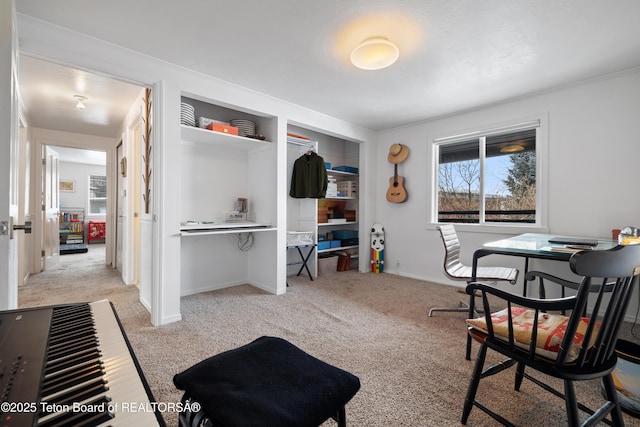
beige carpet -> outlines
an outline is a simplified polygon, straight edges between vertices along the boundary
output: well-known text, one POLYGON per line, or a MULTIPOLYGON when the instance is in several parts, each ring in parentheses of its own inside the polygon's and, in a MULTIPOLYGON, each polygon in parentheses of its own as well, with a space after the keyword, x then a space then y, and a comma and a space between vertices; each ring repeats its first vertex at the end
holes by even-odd
MULTIPOLYGON (((435 306, 450 305, 461 297, 454 288, 388 274, 345 272, 324 276, 313 282, 302 276, 289 278, 290 287, 285 295, 274 296, 247 285, 185 297, 180 302, 184 321, 157 328, 151 326, 148 313, 137 300, 137 288, 123 286, 115 271, 102 265, 104 257, 93 246, 89 255, 65 255, 61 264, 47 272, 36 275, 19 292, 20 307, 25 307, 75 301, 87 301, 108 298, 114 303, 156 399, 160 402, 178 402, 181 394, 172 384, 173 375, 209 356, 245 344, 262 335, 283 337, 315 356, 359 376, 363 387, 347 406, 347 421, 350 426, 458 426, 465 393, 473 363, 464 359, 465 334, 464 313, 437 313, 431 318, 427 317, 428 308, 435 306)), ((566 420, 563 402, 526 381, 519 393, 512 392, 512 369, 483 381, 478 394, 497 411, 520 426, 565 426, 566 420)), ((600 389, 598 381, 579 385, 578 396, 586 403, 600 402, 600 389)), ((495 422, 476 409, 471 414, 468 426, 496 426, 495 422)), ((169 425, 177 426, 177 413, 167 412, 163 414, 169 425)), ((640 421, 625 415, 627 426, 640 426, 640 421)))

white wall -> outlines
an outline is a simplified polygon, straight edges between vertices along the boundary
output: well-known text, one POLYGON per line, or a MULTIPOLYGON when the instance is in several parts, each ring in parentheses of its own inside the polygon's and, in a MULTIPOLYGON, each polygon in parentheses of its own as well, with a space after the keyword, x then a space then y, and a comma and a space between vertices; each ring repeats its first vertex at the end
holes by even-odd
MULTIPOLYGON (((153 236, 153 247, 146 248, 153 254, 153 270, 150 278, 153 282, 151 320, 154 325, 180 320, 181 244, 180 229, 181 213, 182 173, 181 169, 182 157, 179 117, 180 111, 180 97, 184 94, 195 94, 204 99, 214 100, 221 106, 241 107, 246 112, 257 112, 276 119, 275 127, 278 147, 274 168, 276 172, 279 191, 276 197, 277 215, 276 264, 279 286, 286 281, 286 202, 287 198, 286 179, 286 123, 292 123, 351 140, 369 142, 373 140, 373 132, 345 122, 233 84, 148 57, 126 49, 21 15, 18 19, 21 53, 118 78, 143 86, 153 87, 153 177, 151 203, 148 226, 153 236)), ((371 150, 363 143, 359 157, 371 159, 371 150)), ((146 223, 142 225, 144 235, 146 228, 146 223)), ((366 179, 366 171, 360 177, 366 179)), ((361 200, 364 206, 369 200, 361 200)))
POLYGON ((85 209, 85 222, 90 220, 99 221, 105 221, 106 214, 89 216, 88 210, 89 208, 89 175, 99 175, 106 176, 106 166, 60 161, 59 166, 60 176, 60 180, 71 180, 75 181, 75 192, 66 192, 62 191, 59 193, 60 209, 69 208, 81 208, 85 209))
MULTIPOLYGON (((375 184, 379 194, 376 204, 377 219, 386 226, 386 271, 442 283, 455 283, 445 279, 442 273, 444 251, 437 231, 428 222, 427 187, 434 181, 429 172, 432 139, 447 133, 456 134, 460 131, 541 114, 549 114, 548 158, 539 160, 548 162, 548 233, 591 236, 610 238, 612 229, 628 225, 640 226, 640 200, 637 188, 639 177, 640 142, 638 138, 638 119, 640 115, 640 70, 625 73, 445 118, 381 132, 378 136, 377 166, 379 171, 375 184), (382 195, 394 170, 386 160, 390 144, 398 142, 408 145, 411 151, 409 159, 399 167, 399 174, 404 176, 409 198, 405 204, 390 204, 382 195)), ((507 236, 498 234, 462 231, 460 235, 463 261, 470 262, 473 249, 483 244, 507 236)), ((490 262, 513 265, 522 268, 522 260, 493 257, 490 262)), ((544 267, 566 272, 557 262, 544 267)), ((541 267, 538 261, 532 268, 541 267)), ((628 311, 635 313, 634 306, 628 311)), ((543 232, 547 230, 524 230, 543 232)))

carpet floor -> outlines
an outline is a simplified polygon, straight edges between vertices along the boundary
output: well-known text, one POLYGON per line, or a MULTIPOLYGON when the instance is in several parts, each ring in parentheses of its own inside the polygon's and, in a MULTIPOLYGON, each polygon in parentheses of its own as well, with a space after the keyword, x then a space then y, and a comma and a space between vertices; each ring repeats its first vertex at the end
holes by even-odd
MULTIPOLYGON (((330 274, 311 281, 304 277, 288 277, 290 286, 285 295, 275 296, 248 285, 183 297, 181 303, 182 321, 154 328, 149 321, 149 314, 137 300, 137 287, 123 285, 116 271, 104 266, 104 253, 92 246, 89 254, 64 255, 59 266, 33 276, 19 291, 20 308, 69 302, 92 301, 107 298, 113 302, 157 401, 166 403, 179 402, 182 393, 171 383, 173 375, 210 356, 245 344, 263 335, 283 337, 316 357, 353 373, 361 379, 362 388, 347 406, 347 421, 349 426, 460 426, 461 409, 474 362, 463 359, 466 337, 464 313, 435 313, 434 317, 426 316, 430 307, 454 305, 461 297, 456 288, 388 274, 345 272, 330 274)), ((477 396, 518 426, 565 426, 566 418, 563 401, 525 381, 519 393, 513 392, 513 369, 483 380, 477 396)), ((602 401, 599 381, 581 383, 577 388, 578 396, 587 406, 594 406, 602 401)), ((468 425, 478 427, 498 424, 476 408, 471 414, 468 425)), ((162 413, 168 425, 177 425, 177 413, 169 411, 162 413)), ((626 425, 640 427, 640 420, 625 414, 626 425)), ((489 354, 490 361, 497 362, 499 357, 489 354)))

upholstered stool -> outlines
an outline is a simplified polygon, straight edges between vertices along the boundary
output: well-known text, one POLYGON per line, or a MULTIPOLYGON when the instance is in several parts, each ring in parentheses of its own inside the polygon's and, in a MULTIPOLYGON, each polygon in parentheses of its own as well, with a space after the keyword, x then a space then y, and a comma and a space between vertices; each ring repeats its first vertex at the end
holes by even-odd
POLYGON ((308 354, 284 339, 264 336, 246 345, 211 357, 174 376, 173 380, 176 387, 185 391, 182 400, 185 410, 180 413, 180 423, 181 427, 209 426, 240 427, 244 426, 259 427, 316 427, 330 418, 335 419, 339 426, 346 427, 345 406, 360 388, 359 378, 350 373, 326 363, 308 354))

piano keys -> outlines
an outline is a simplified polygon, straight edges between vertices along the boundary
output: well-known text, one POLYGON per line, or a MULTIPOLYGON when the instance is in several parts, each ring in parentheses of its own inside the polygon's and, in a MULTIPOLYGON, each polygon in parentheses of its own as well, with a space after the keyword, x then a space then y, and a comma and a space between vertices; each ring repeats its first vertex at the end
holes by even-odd
POLYGON ((165 426, 164 421, 113 307, 107 300, 86 304, 75 304, 0 312, 0 388, 3 394, 0 409, 0 426, 16 426, 31 425, 44 427, 65 426, 165 426))

